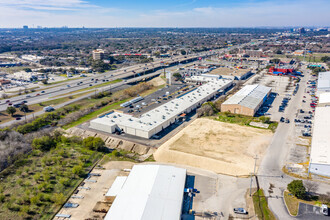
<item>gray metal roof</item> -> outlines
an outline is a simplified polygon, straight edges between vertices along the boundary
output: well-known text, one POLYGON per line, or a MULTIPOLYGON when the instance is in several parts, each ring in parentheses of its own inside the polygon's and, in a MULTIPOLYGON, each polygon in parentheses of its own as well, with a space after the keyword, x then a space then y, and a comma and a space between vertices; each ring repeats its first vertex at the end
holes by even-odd
POLYGON ((244 106, 248 108, 255 109, 263 100, 266 95, 270 92, 271 88, 261 85, 256 84, 254 85, 248 85, 244 87, 227 100, 222 104, 236 104, 244 106))

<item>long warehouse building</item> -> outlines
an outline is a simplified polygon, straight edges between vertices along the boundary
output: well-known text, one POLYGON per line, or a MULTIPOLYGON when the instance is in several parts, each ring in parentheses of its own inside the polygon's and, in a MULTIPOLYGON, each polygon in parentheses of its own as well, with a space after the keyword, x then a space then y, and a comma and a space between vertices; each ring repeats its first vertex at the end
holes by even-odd
POLYGON ((224 102, 221 106, 221 111, 224 112, 229 112, 237 114, 247 115, 250 116, 254 116, 254 115, 260 107, 266 100, 271 91, 271 88, 261 85, 256 84, 254 85, 247 85, 245 86, 231 97, 224 102))
POLYGON ((310 157, 309 172, 319 175, 326 176, 330 177, 330 140, 329 136, 330 132, 330 107, 317 107, 315 110, 315 115, 313 132, 310 157))
POLYGON ((200 106, 205 102, 213 98, 219 93, 232 85, 233 81, 229 79, 220 79, 208 77, 208 82, 191 91, 168 102, 150 111, 143 114, 138 118, 131 115, 118 112, 113 112, 95 119, 90 122, 90 128, 101 131, 111 133, 118 131, 122 131, 128 134, 145 138, 150 138, 164 129, 177 121, 182 113, 189 113, 200 106))
POLYGON ((111 206, 110 209, 104 219, 107 220, 180 220, 181 216, 186 176, 186 170, 182 168, 177 168, 172 166, 160 165, 134 165, 127 179, 123 179, 124 181, 111 206))

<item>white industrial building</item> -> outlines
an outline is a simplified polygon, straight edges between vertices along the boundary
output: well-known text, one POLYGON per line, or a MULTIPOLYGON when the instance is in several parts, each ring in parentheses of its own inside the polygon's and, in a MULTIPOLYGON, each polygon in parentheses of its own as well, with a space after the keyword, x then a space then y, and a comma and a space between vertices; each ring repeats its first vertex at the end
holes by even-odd
POLYGON ((330 71, 326 72, 319 72, 318 78, 317 91, 317 95, 321 95, 319 94, 326 92, 330 92, 330 71))
POLYGON ((330 107, 330 92, 324 92, 326 93, 321 93, 319 96, 318 107, 330 107))
POLYGON ((104 220, 179 220, 181 216, 183 197, 186 178, 186 170, 182 168, 177 168, 172 166, 160 165, 135 165, 127 178, 124 183, 116 193, 116 197, 107 214, 104 220))
POLYGON ((271 88, 261 85, 256 84, 254 85, 247 85, 245 86, 240 90, 224 102, 221 106, 221 111, 224 112, 231 112, 231 113, 247 115, 252 116, 256 113, 259 108, 264 102, 267 98, 271 91, 271 88))
POLYGON ((315 110, 315 117, 314 121, 313 134, 311 148, 310 161, 309 168, 309 172, 319 175, 326 176, 330 177, 330 140, 329 136, 330 132, 330 107, 317 107, 315 110))
POLYGON ((138 118, 127 114, 117 112, 113 112, 95 119, 90 122, 90 128, 110 133, 113 133, 117 131, 122 131, 128 134, 145 138, 149 138, 156 134, 177 121, 182 113, 189 113, 200 106, 206 101, 210 100, 220 92, 232 85, 233 81, 226 79, 218 79, 210 77, 208 78, 208 82, 201 86, 158 107, 150 111, 143 114, 138 118))

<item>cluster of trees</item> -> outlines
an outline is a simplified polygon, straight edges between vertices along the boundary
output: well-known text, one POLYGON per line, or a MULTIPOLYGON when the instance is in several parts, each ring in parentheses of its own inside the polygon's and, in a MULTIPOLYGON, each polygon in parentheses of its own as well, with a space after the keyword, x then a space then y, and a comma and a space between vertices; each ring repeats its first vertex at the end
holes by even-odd
MULTIPOLYGON (((17 112, 16 108, 12 106, 8 106, 6 110, 6 112, 12 116, 13 118, 13 115, 17 112)), ((20 106, 19 109, 21 112, 27 113, 29 110, 28 106, 25 104, 24 104, 20 106)))
POLYGON ((318 189, 318 184, 315 182, 308 180, 304 181, 304 182, 301 180, 294 180, 288 184, 287 187, 288 191, 294 195, 296 197, 300 199, 305 199, 313 193, 318 189))
MULTIPOLYGON (((63 204, 72 190, 86 174, 91 165, 95 163, 103 154, 96 150, 104 150, 104 142, 99 138, 92 137, 85 140, 79 137, 66 137, 56 130, 55 132, 40 133, 37 135, 33 135, 33 140, 31 145, 33 149, 26 153, 11 166, 4 170, 0 175, 2 182, 0 189, 0 205, 5 212, 0 212, 0 219, 6 218, 15 219, 42 219, 51 214, 63 204)), ((5 134, 0 132, 0 139, 11 134, 5 134)), ((24 136, 16 132, 16 135, 24 136)))
POLYGON ((71 112, 79 110, 79 106, 75 105, 72 106, 67 106, 50 113, 47 113, 35 119, 28 123, 24 124, 18 126, 15 130, 20 133, 25 134, 37 131, 43 127, 51 124, 56 125, 59 120, 64 116, 70 113, 71 112))
POLYGON ((150 83, 142 83, 138 84, 138 85, 124 90, 124 94, 126 97, 125 99, 130 97, 134 97, 143 92, 152 88, 154 86, 150 83))

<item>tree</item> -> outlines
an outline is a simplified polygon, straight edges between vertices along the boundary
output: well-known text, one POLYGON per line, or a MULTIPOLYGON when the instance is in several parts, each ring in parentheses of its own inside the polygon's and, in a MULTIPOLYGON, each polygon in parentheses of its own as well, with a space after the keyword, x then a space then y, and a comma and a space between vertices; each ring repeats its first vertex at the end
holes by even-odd
POLYGON ((24 104, 20 106, 19 109, 21 111, 25 113, 27 113, 29 110, 28 106, 25 104, 24 104))
POLYGON ((318 188, 318 183, 316 182, 314 182, 310 180, 306 180, 305 182, 304 180, 304 186, 306 187, 306 191, 309 193, 311 192, 315 192, 318 188))
POLYGON ((181 80, 182 79, 182 75, 179 73, 174 73, 173 76, 175 79, 175 81, 181 80))
POLYGON ((24 68, 24 71, 27 72, 32 72, 31 68, 24 68))
POLYGON ((75 176, 79 176, 83 174, 83 167, 79 165, 77 165, 72 168, 72 172, 75 176))
POLYGON ((62 205, 65 201, 65 196, 61 193, 57 193, 55 194, 54 194, 53 198, 53 202, 57 205, 62 205))
POLYGON ((16 113, 16 108, 11 106, 9 106, 8 108, 7 106, 6 112, 12 116, 13 118, 13 114, 16 113))
POLYGON ((39 149, 43 151, 47 151, 56 146, 56 142, 55 141, 52 137, 48 136, 44 136, 40 138, 35 138, 32 143, 32 147, 35 149, 39 149))
POLYGON ((188 53, 184 50, 179 51, 181 52, 181 55, 186 55, 188 53))
POLYGON ((43 79, 42 82, 44 84, 48 84, 48 79, 43 79))
POLYGON ((301 180, 294 180, 288 184, 287 188, 292 194, 298 198, 303 199, 306 193, 305 185, 304 187, 303 182, 302 180, 301 180))
POLYGON ((95 150, 99 151, 103 150, 104 146, 105 148, 105 144, 104 142, 101 138, 97 137, 88 137, 83 140, 83 146, 91 150, 95 150))

